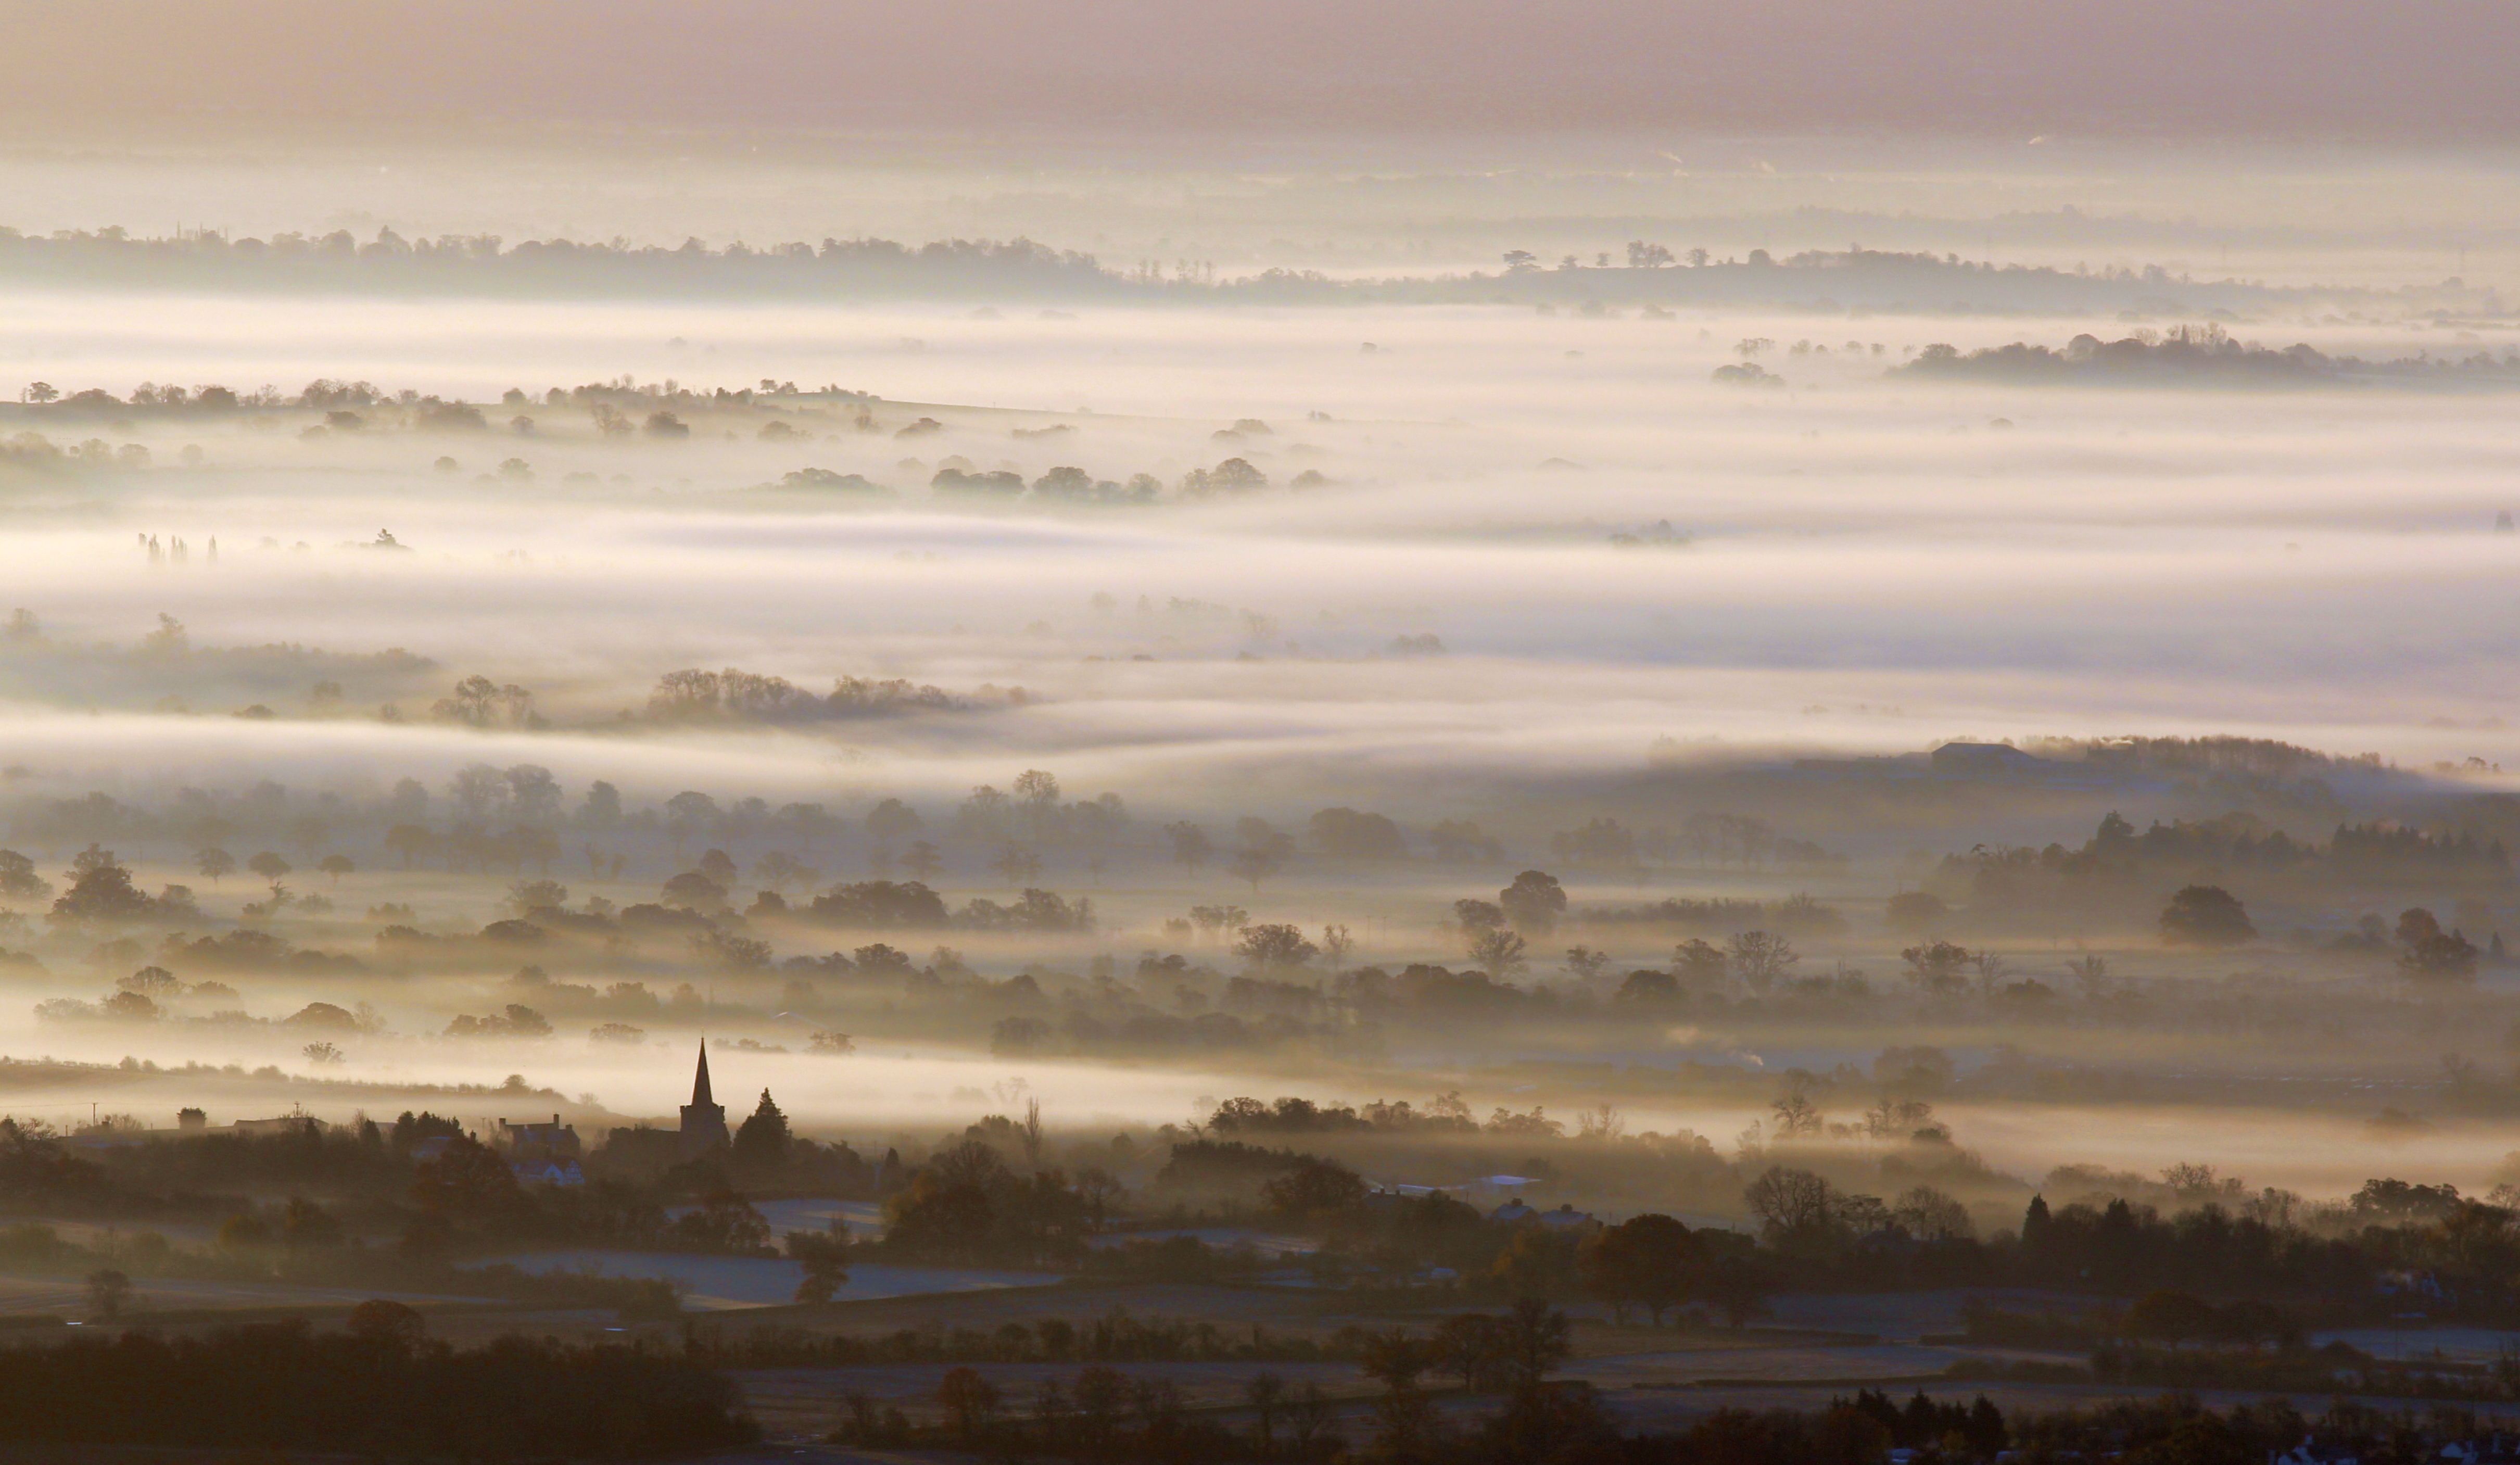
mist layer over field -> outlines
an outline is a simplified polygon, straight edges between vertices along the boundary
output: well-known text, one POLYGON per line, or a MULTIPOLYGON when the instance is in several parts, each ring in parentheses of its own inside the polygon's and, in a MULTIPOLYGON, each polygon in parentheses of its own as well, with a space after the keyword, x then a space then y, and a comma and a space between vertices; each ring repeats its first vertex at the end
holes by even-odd
MULTIPOLYGON (((68 1122, 101 1108, 162 1125, 175 1109, 562 1113, 592 1127, 672 1114, 699 1041, 720 1042, 723 1098, 767 1086, 807 1129, 888 1146, 1035 1098, 1070 1132, 1143 1134, 1244 1093, 1590 1110, 1756 1152, 1783 1092, 1848 1113, 1904 1085, 1911 1051, 1939 1054, 1939 1115, 1985 1165, 1954 1190, 1997 1215, 2049 1167, 2212 1161, 2322 1195, 2395 1165, 2487 1183, 2506 1147, 2477 1084, 2514 1015, 2500 953, 2454 995, 2408 983, 2389 923, 2423 904, 2481 943, 2520 920, 2508 874, 2348 870, 2343 826, 2419 830, 2481 867, 2507 833, 2516 481, 2500 235, 2473 202, 2479 160, 2314 159, 2246 201, 2119 153, 1996 157, 1944 173, 1803 141, 1630 171, 1480 172, 1430 143, 1403 176, 1187 171, 1098 184, 1065 160, 771 159, 565 192, 532 160, 467 191, 443 157, 310 158, 258 191, 242 161, 124 157, 81 176, 96 208, 175 178, 196 217, 358 233, 314 289, 222 236, 152 277, 96 235, 7 255, 0 385, 43 383, 0 409, 0 611, 8 840, 34 863, 0 980, 0 1052, 115 1068, 28 1068, 0 1106, 68 1122), (745 299, 740 240, 968 226, 1107 252, 1061 285, 745 299), (2311 382, 2233 387, 2170 376, 2088 389, 1917 370, 2014 343, 2154 342, 2183 328, 2343 365, 2311 382), (419 257, 398 227, 711 241, 639 290, 524 289, 514 275, 358 276, 419 257), (46 917, 91 844, 169 897, 127 930, 46 917), (2232 885, 2257 919, 2244 947, 2163 947, 2162 901, 2195 882, 2232 885), (1514 953, 1477 958, 1481 905, 1528 869, 1565 896, 1514 953), (2117 854, 2107 815, 2215 833, 2165 847, 2099 896, 2055 872, 2117 854), (1854 242, 1921 254, 1853 308, 1824 294, 1889 256, 1731 257, 1854 242), (1745 979, 1688 942, 1786 931, 1800 967, 1745 979), (687 703, 675 672, 784 678, 778 710, 687 703), (1232 295, 1237 270, 1321 268, 1307 304, 1232 295), (2333 860, 2315 882, 2249 859, 2271 834, 2333 860), (2052 762, 1944 765, 1929 749, 2008 741, 2052 762), (905 916, 866 893, 915 873, 943 902, 905 916), (2402 211, 2336 220, 2333 200, 2370 186, 2402 211), (1245 933, 1284 923, 1307 951, 1253 955, 1245 933), (1341 842, 1360 810, 1391 834, 1341 842)), ((39 183, 68 165, 34 153, 0 164, 39 183)))
MULTIPOLYGON (((171 613, 203 644, 304 640, 340 653, 396 647, 535 690, 581 716, 636 704, 664 670, 733 664, 812 682, 844 673, 1025 686, 1035 704, 922 746, 884 748, 874 781, 955 789, 973 771, 1056 754, 1068 768, 1181 788, 1220 761, 1359 757, 1402 767, 1517 759, 1631 763, 1653 737, 1902 750, 1949 737, 2228 730, 2417 760, 2498 753, 2488 724, 2508 693, 2498 601, 2518 544, 2495 534, 2516 443, 2497 399, 2371 389, 2318 394, 2068 393, 1928 388, 1884 376, 1919 343, 2063 338, 2084 322, 1841 321, 1834 355, 1789 357, 1780 390, 1708 384, 1741 339, 1812 340, 1814 321, 1541 318, 1496 310, 1202 314, 1108 312, 1057 321, 859 311, 87 303, 23 309, 16 349, 68 386, 218 377, 241 384, 331 374, 465 398, 603 379, 837 382, 944 428, 911 442, 878 431, 760 442, 750 414, 698 423, 689 440, 600 439, 577 413, 536 411, 531 435, 374 431, 310 442, 235 420, 133 421, 108 436, 148 446, 159 468, 32 486, 14 505, 10 584, 60 635, 129 641, 171 613), (924 486, 936 464, 1169 478, 1233 455, 1274 479, 1270 490, 1224 500, 1065 513, 949 504, 924 486), (864 475, 893 495, 823 505, 756 490, 802 467, 864 475), (220 563, 151 569, 135 532, 219 539, 220 563), (1610 538, 1661 523, 1687 540, 1622 550, 1610 538), (1443 657, 1384 656, 1396 635, 1437 635, 1443 657), (383 526, 414 553, 353 551, 383 526), (1270 431, 1221 445, 1211 435, 1246 418, 1270 431), (511 458, 533 478, 477 481, 511 458)), ((112 721, 55 729, 29 708, 24 759, 47 769, 103 735, 130 775, 228 759, 472 759, 471 740, 434 730, 112 721)), ((793 789, 829 777, 833 748, 751 737, 698 751, 793 789)), ((548 761, 638 779, 652 754, 558 738, 541 741, 548 761)), ((2374 352, 2422 340, 2327 330, 2293 333, 2374 352)))

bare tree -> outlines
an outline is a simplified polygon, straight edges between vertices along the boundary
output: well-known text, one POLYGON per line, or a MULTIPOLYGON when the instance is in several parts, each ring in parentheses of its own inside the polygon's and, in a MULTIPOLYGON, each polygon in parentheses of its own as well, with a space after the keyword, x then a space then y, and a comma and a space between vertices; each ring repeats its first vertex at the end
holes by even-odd
POLYGON ((1744 1189, 1744 1205, 1770 1235, 1785 1235, 1816 1230, 1828 1224, 1835 1213, 1836 1192, 1825 1179, 1810 1170, 1773 1166, 1744 1189))
POLYGON ((1044 1127, 1042 1122, 1040 1102, 1037 1097, 1027 1099, 1023 1121, 1017 1128, 1018 1139, 1024 1151, 1028 1167, 1037 1172, 1040 1168, 1044 1142, 1044 1127))
POLYGON ((1800 957, 1783 938, 1757 931, 1740 933, 1730 939, 1725 947, 1727 960, 1735 978, 1753 994, 1764 994, 1799 962, 1800 957))
POLYGON ((1913 1237, 1925 1241, 1969 1239, 1975 1233, 1964 1205, 1952 1197, 1931 1187, 1916 1186, 1902 1194, 1890 1209, 1894 1220, 1913 1237))
POLYGON ((1617 1140, 1626 1131, 1626 1119, 1615 1104, 1606 1100, 1578 1113, 1578 1137, 1608 1141, 1617 1140))
POLYGON ((1274 1426, 1285 1389, 1284 1380, 1273 1372, 1264 1370, 1253 1375, 1244 1386, 1245 1397, 1255 1412, 1256 1442, 1259 1455, 1265 1460, 1274 1452, 1274 1426))
POLYGON ((1784 1086, 1772 1105, 1777 1134, 1781 1138, 1806 1138, 1819 1136, 1824 1128, 1824 1118, 1811 1095, 1818 1082, 1810 1073, 1792 1069, 1784 1076, 1784 1086))
POLYGON ((1520 935, 1505 929, 1486 929, 1473 932, 1465 943, 1466 953, 1472 962, 1496 979, 1502 979, 1524 969, 1526 965, 1526 942, 1520 935))

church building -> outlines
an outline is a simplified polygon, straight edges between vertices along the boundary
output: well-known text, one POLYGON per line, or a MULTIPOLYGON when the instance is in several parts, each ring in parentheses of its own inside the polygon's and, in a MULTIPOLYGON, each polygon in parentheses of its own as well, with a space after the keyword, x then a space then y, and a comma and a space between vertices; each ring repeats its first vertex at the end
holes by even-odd
POLYGON ((731 1142, 724 1107, 713 1100, 704 1038, 699 1053, 692 1102, 681 1108, 680 1132, 680 1150, 685 1159, 698 1157, 714 1148, 728 1147, 731 1142))

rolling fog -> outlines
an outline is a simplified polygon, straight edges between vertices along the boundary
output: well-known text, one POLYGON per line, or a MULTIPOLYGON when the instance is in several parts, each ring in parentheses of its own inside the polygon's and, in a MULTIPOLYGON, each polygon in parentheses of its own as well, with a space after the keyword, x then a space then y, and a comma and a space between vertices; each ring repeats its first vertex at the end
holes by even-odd
MULTIPOLYGON (((150 448, 153 468, 36 486, 11 506, 10 591, 61 637, 130 642, 171 613, 202 646, 295 641, 345 654, 396 648, 529 687, 573 722, 637 705, 664 670, 738 665, 816 685, 841 673, 1026 687, 1038 701, 943 738, 848 739, 858 781, 946 793, 1053 755, 1071 779, 1184 800, 1220 764, 1632 764, 1654 737, 1903 752, 1947 739, 2228 731, 2417 762, 2498 754, 2492 721, 2509 690, 2497 599, 2520 541, 2497 535, 2515 439, 2498 397, 2370 389, 2318 394, 2088 393, 1926 387, 1884 377, 1912 344, 2063 339, 2090 321, 1545 318, 1501 310, 1089 313, 1062 321, 922 312, 102 302, 33 304, 12 350, 68 389, 161 379, 293 383, 326 375, 473 399, 616 377, 742 385, 759 376, 878 392, 887 421, 934 416, 945 431, 906 442, 883 431, 764 443, 739 414, 675 442, 599 439, 582 413, 534 407, 532 435, 375 431, 317 441, 215 419, 95 430, 150 448), (1237 498, 1060 513, 942 503, 924 485, 939 463, 1171 479, 1238 455, 1273 481, 1237 498), (802 467, 865 475, 892 496, 825 506, 753 490, 802 467), (1706 375, 1759 336, 1787 389, 1724 388, 1706 375), (151 569, 136 533, 183 534, 193 562, 151 569), (1622 551, 1608 537, 1661 523, 1688 542, 1622 551), (1384 656, 1396 635, 1437 635, 1441 657, 1384 656), (510 457, 531 465, 531 481, 476 481, 510 457), (1221 445, 1212 433, 1256 417, 1270 433, 1221 445), (414 553, 352 551, 385 527, 414 553), (1787 355, 1817 336, 1834 355, 1787 355)), ((318 761, 472 761, 471 739, 424 727, 134 723, 26 687, 22 759, 64 776, 102 735, 126 779, 318 761)), ((829 739, 747 738, 676 751, 783 791, 824 786, 840 752, 829 739)), ((652 751, 590 746, 563 725, 535 756, 580 776, 671 782, 652 751)), ((2442 332, 2272 328, 2270 339, 2409 355, 2442 332)))
MULTIPOLYGON (((172 814, 112 839, 143 889, 191 885, 205 932, 266 928, 307 950, 368 954, 388 922, 454 939, 499 917, 513 882, 540 873, 614 905, 644 900, 712 843, 751 867, 769 835, 600 841, 563 822, 549 868, 404 868, 375 842, 397 780, 443 791, 468 766, 548 768, 569 811, 603 779, 637 812, 684 792, 823 804, 849 828, 806 858, 824 886, 899 874, 863 821, 886 798, 923 811, 952 902, 1040 886, 1096 904, 1090 931, 891 938, 919 960, 941 939, 992 981, 1029 972, 1058 995, 1161 950, 1230 970, 1225 941, 1165 927, 1202 901, 1358 938, 1346 966, 1461 960, 1452 905, 1535 867, 1563 875, 1578 913, 1666 898, 1820 899, 1847 917, 1804 965, 1891 984, 1904 943, 1879 911, 1948 853, 1992 842, 2080 845, 2102 814, 2207 819, 2246 801, 2176 780, 1942 807, 1732 790, 1806 757, 1917 755, 1948 741, 2234 736, 2447 774, 2259 811, 2299 838, 2510 787, 2509 659, 2520 437, 2504 388, 2371 382, 2303 389, 1955 386, 1897 373, 1927 346, 2050 345, 2183 322, 2063 313, 1173 302, 478 298, 0 284, 0 379, 122 399, 79 413, 0 407, 0 429, 121 456, 0 465, 0 604, 40 618, 41 650, 0 646, 9 838, 55 884, 87 838, 45 824, 44 808, 94 791, 150 812, 273 781, 342 831, 285 852, 331 909, 249 917, 253 877, 205 882, 172 814), (773 673, 818 695, 839 677, 901 678, 964 700, 952 713, 804 723, 662 722, 644 715, 659 676, 689 667, 773 673), (1780 832, 1824 848, 1808 866, 1575 868, 1551 838, 1605 811, 1637 823, 1770 805, 1780 832), (989 873, 1000 842, 945 832, 959 801, 1033 768, 1130 810, 1108 852, 1057 847, 1029 878, 989 873), (1359 867, 1306 853, 1247 886, 1223 870, 1238 817, 1294 832, 1329 804, 1388 813, 1414 842, 1406 862, 1359 867), (480 427, 431 432, 408 403, 183 414, 122 406, 143 382, 299 391, 322 379, 477 404, 480 427), (760 393, 678 409, 688 436, 603 433, 587 405, 546 398, 587 384, 760 393), (930 489, 939 470, 1038 478, 1066 466, 1115 485, 1150 474, 1153 501, 1065 505, 930 489), (528 690, 543 726, 467 727, 429 710, 471 674, 528 690), (1502 843, 1473 870, 1423 853, 1430 825, 1475 819, 1502 843), (1171 856, 1163 826, 1189 819, 1219 842, 1205 871, 1171 856), (1204 496, 1175 486, 1232 459, 1267 483, 1204 496), (805 469, 863 478, 861 488, 780 486, 805 469), (1781 380, 1741 387, 1713 374, 1748 360, 1781 380), (358 866, 327 883, 310 866, 329 847, 358 866)), ((542 1112, 608 1123, 670 1114, 702 1034, 793 1049, 826 1023, 854 1022, 858 1051, 717 1054, 722 1099, 769 1086, 811 1131, 901 1144, 1038 1095, 1057 1125, 1088 1133, 1186 1121, 1233 1093, 1414 1098, 1465 1081, 1476 1103, 1590 1104, 1581 1081, 1511 1073, 1522 1059, 1721 1071, 1620 1100, 1635 1125, 1729 1139, 1767 1113, 1777 1073, 1864 1066, 1892 1041, 1943 1042, 1969 1073, 2017 1048, 2062 1069, 2118 1067, 2169 1085, 2112 1104, 1955 1097, 1942 1117, 2000 1171, 2206 1161, 2324 1195, 2390 1166, 2482 1185, 2507 1146, 2482 1122, 2374 1137, 2381 1103, 2430 1106, 2445 1045, 2497 1062, 2508 974, 2488 970, 2468 1032, 2318 940, 2439 892, 2360 891, 2262 902, 2263 945, 2231 954, 2163 953, 2148 906, 2034 933, 1985 922, 2019 973, 2062 988, 2067 958, 2104 949, 2164 1004, 2103 1039, 2001 1014, 1973 1026, 1931 1011, 1784 1030, 1753 1011, 1622 1028, 1386 1024, 1374 1051, 993 1054, 988 1030, 854 990, 809 1019, 770 967, 721 974, 689 957, 551 956, 553 981, 701 991, 626 1046, 590 1042, 588 1015, 504 1041, 444 1035, 450 1020, 518 1000, 514 959, 474 948, 411 968, 226 975, 250 1025, 189 998, 155 1026, 37 1020, 36 1002, 111 991, 120 957, 15 901, 43 969, 0 977, 0 1052, 241 1073, 29 1075, 6 1106, 68 1123, 97 1106, 158 1123, 210 1083, 218 1110, 542 1112), (2300 1005, 2372 1000, 2393 1040, 2230 1030, 2187 1046, 2178 1008, 2246 975, 2300 1005), (274 1021, 310 1002, 374 1004, 345 1068, 317 1069, 274 1021), (2171 1087, 2273 1074, 2333 1085, 2307 1111, 2171 1087)), ((1057 163, 798 158, 692 170, 691 187, 553 188, 540 161, 460 188, 442 155, 377 168, 325 153, 268 179, 237 159, 119 158, 81 176, 81 228, 171 178, 191 217, 244 227, 786 238, 839 229, 1035 231, 1058 247, 1322 269, 1345 280, 1491 268, 1499 247, 1617 247, 1644 213, 1677 248, 1840 247, 1849 220, 1890 245, 2385 291, 2452 274, 2490 291, 2505 246, 2461 192, 2490 162, 2444 153, 2414 173, 2357 157, 2238 198, 2118 152, 1930 171, 1915 158, 1834 173, 1810 140, 1628 179, 1504 175, 1479 205, 1455 164, 1396 205, 1352 174, 1179 171, 1105 189, 1057 163), (2138 223, 2043 233, 2024 215, 2096 198, 2138 223), (2334 201, 2386 173, 2401 213, 2338 221, 2334 201), (800 203, 780 181, 819 175, 849 207, 800 203)), ((2520 349, 2509 319, 2302 305, 2228 323, 2233 338, 2381 362, 2520 349)), ((1615 965, 1567 979, 1545 939, 1521 979, 1605 1002, 1628 968, 1669 961, 1670 932, 1568 921, 1615 965)), ((864 943, 762 923, 780 960, 864 943)), ((69 166, 35 153, 0 166, 41 183, 69 166)), ((2479 908, 2520 935, 2520 909, 2493 891, 2479 908)))

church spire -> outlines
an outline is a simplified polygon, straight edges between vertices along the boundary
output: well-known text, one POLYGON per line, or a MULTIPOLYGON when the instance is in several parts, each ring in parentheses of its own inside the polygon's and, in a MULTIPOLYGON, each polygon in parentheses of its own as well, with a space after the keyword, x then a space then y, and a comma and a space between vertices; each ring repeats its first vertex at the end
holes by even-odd
POLYGON ((681 1109, 680 1147, 685 1158, 692 1158, 731 1143, 723 1107, 714 1101, 706 1054, 706 1039, 702 1038, 697 1067, 693 1101, 681 1109))

